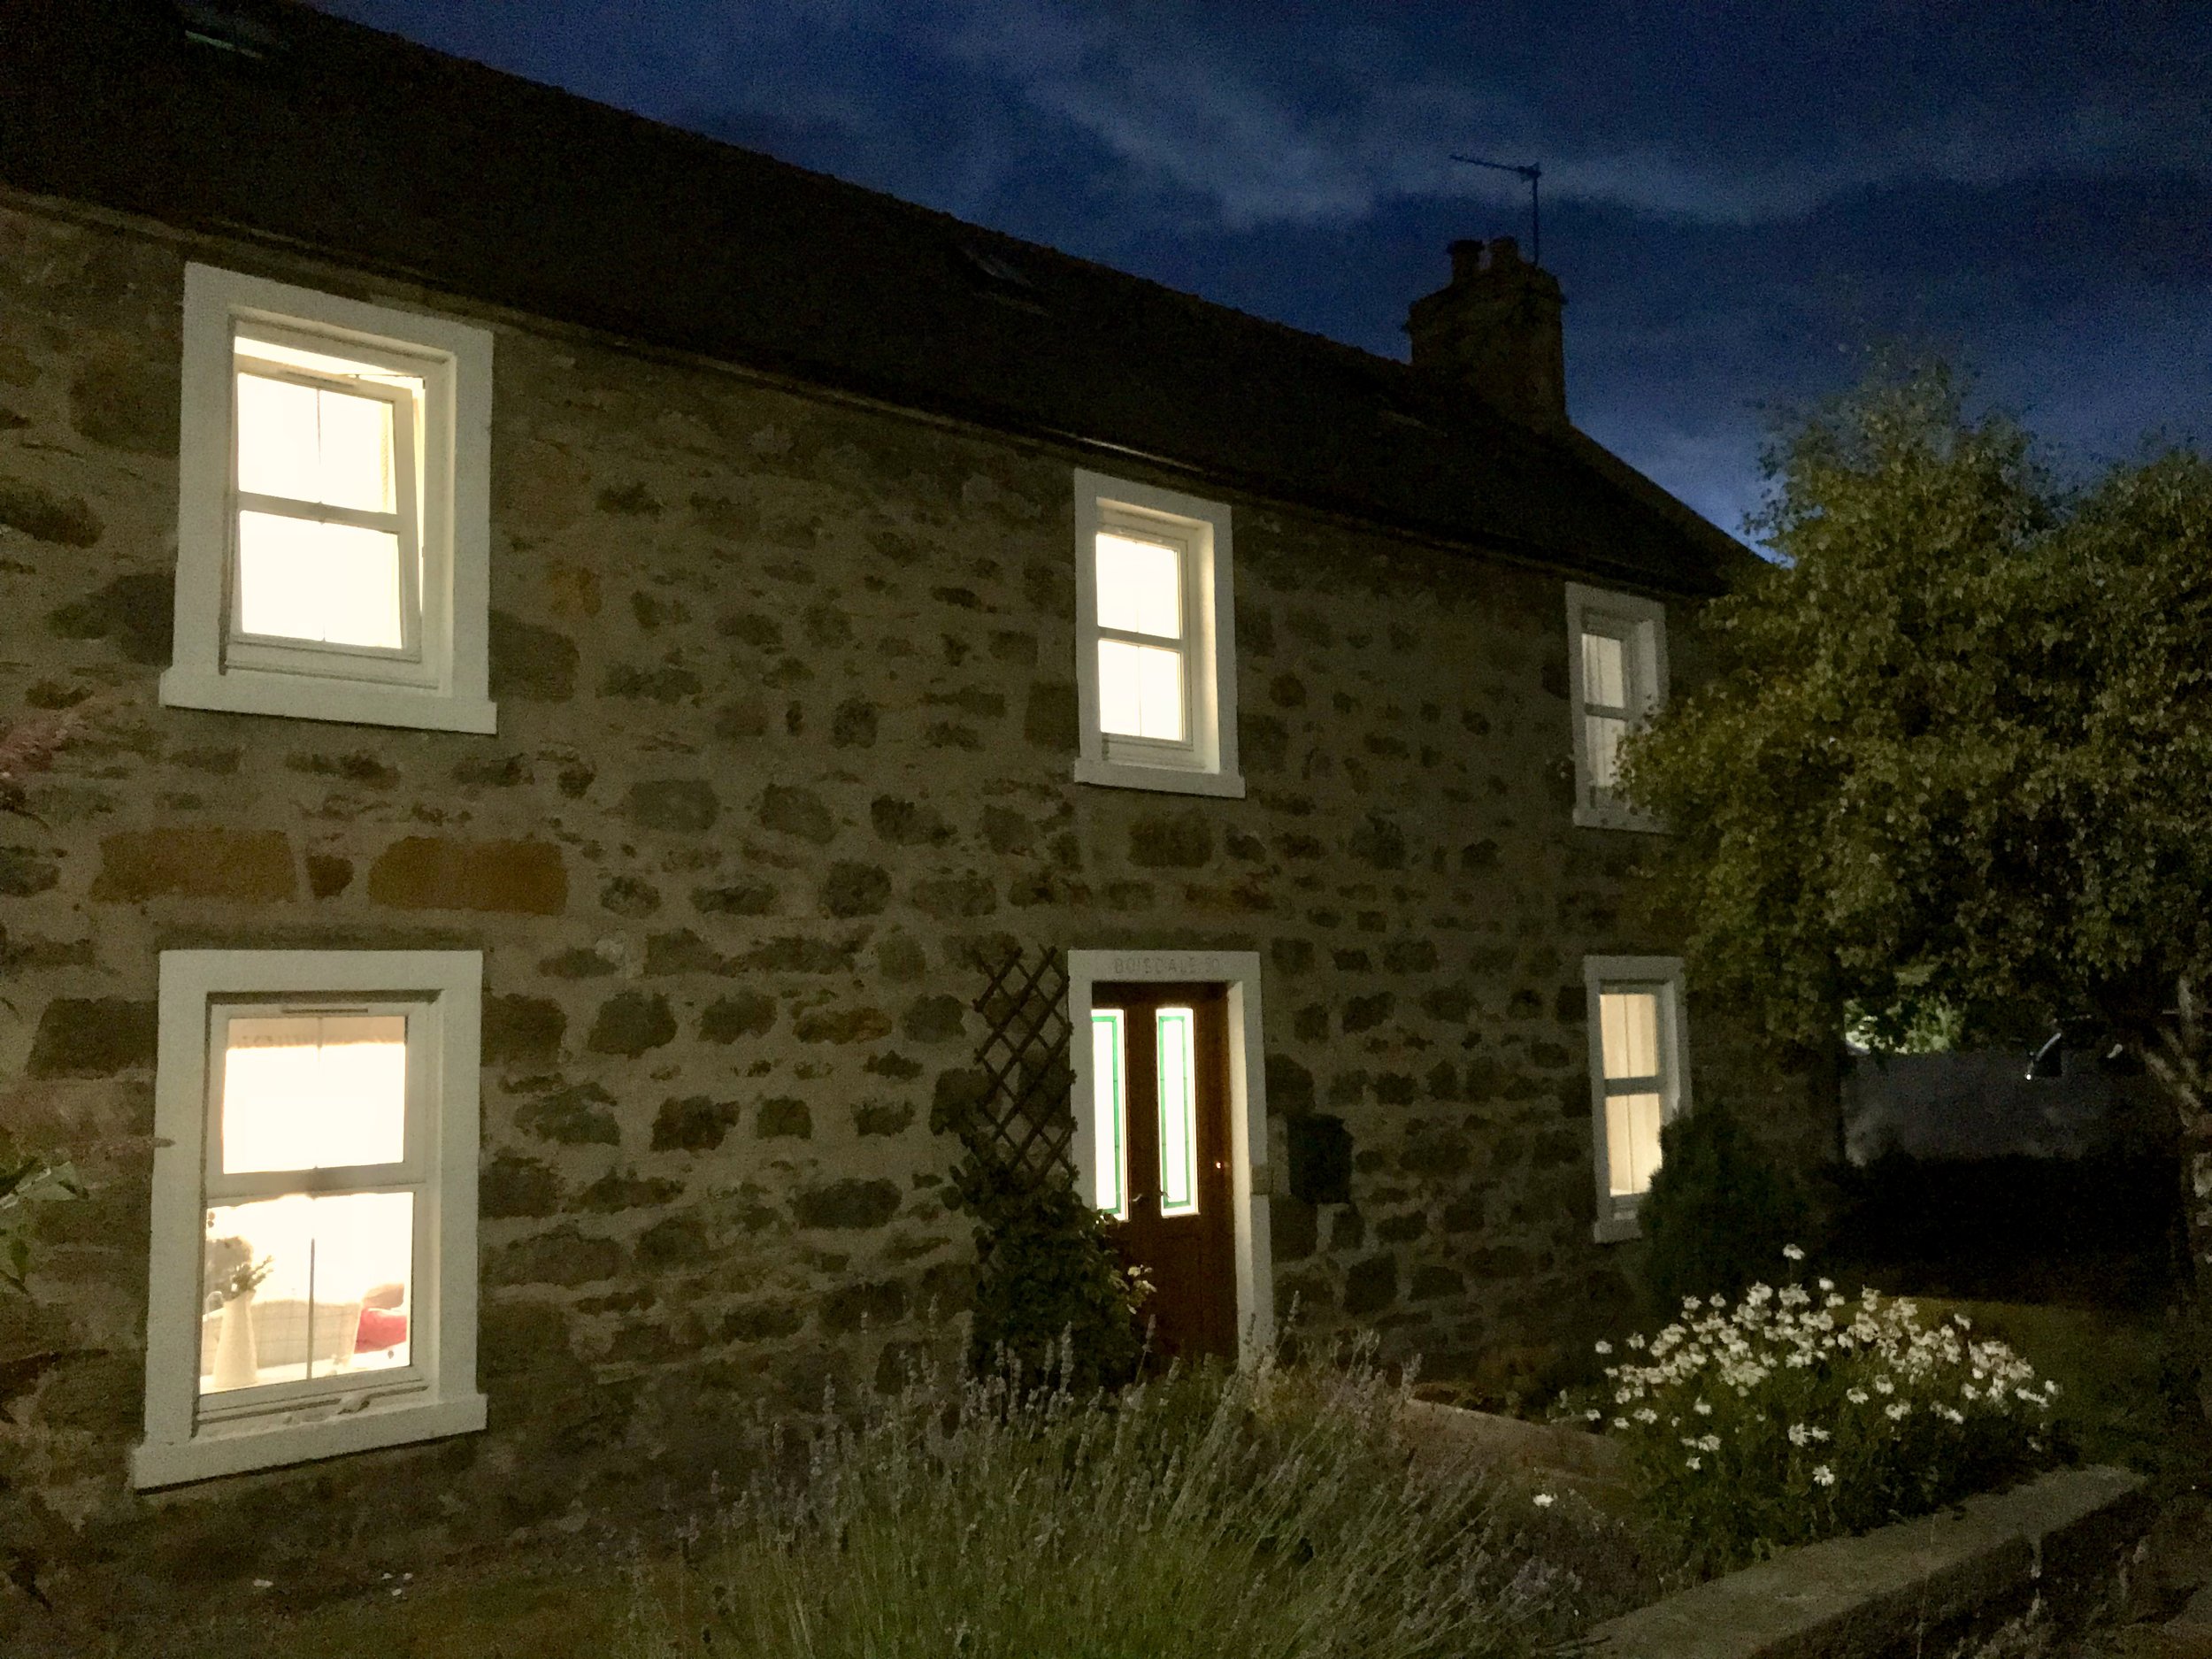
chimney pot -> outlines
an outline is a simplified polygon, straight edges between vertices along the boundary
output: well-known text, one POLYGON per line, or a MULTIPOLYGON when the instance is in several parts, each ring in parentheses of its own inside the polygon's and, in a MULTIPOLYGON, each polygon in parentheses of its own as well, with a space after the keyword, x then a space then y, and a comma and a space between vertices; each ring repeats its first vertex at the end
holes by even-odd
POLYGON ((1415 369, 1453 378, 1476 391, 1513 419, 1541 430, 1567 426, 1562 323, 1563 296, 1555 277, 1522 258, 1516 239, 1500 236, 1486 242, 1464 239, 1449 244, 1453 277, 1445 288, 1415 301, 1407 321, 1415 369))

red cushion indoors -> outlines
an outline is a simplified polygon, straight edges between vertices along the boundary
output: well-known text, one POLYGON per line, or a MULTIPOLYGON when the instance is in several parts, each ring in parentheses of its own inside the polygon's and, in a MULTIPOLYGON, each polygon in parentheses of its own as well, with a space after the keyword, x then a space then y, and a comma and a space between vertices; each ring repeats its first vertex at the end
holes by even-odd
POLYGON ((408 1331, 407 1313, 371 1307, 362 1310, 355 1347, 355 1352, 380 1351, 393 1348, 406 1340, 408 1331))

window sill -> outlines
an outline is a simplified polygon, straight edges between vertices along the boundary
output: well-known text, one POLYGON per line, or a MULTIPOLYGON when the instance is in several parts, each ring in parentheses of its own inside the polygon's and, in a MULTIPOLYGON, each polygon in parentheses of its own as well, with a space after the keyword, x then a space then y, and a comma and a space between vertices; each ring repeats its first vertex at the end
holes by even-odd
POLYGON ((1241 775, 1098 760, 1080 757, 1074 763, 1072 775, 1076 781, 1087 784, 1167 793, 1241 799, 1247 793, 1241 775))
POLYGON ((160 701, 163 705, 337 722, 489 734, 496 731, 496 704, 480 698, 448 696, 433 692, 243 669, 220 673, 173 667, 160 677, 160 701))
POLYGON ((1592 1232, 1594 1241, 1602 1244, 1631 1241, 1640 1238, 1640 1225, 1636 1213, 1632 1212, 1602 1217, 1594 1223, 1592 1232))
POLYGON ((484 1396, 472 1394, 458 1399, 426 1403, 418 1401, 304 1423, 279 1423, 265 1428, 238 1429, 227 1433, 204 1433, 182 1444, 143 1442, 132 1452, 132 1480, 136 1489, 150 1489, 479 1431, 486 1426, 487 1410, 484 1396))

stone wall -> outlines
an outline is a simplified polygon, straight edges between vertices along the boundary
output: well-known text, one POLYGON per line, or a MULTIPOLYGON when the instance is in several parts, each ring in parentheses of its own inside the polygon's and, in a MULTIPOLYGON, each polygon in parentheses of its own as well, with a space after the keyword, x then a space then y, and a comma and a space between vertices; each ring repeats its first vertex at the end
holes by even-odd
MULTIPOLYGON (((86 733, 0 827, 0 1120, 19 1147, 70 1148, 95 1190, 44 1221, 35 1302, 0 1295, 0 1354, 60 1354, 0 1440, 17 1537, 46 1551, 54 1593, 149 1617, 250 1576, 344 1583, 465 1547, 688 1502, 719 1454, 727 1415, 755 1402, 810 1405, 832 1376, 867 1386, 917 1346, 952 1348, 971 1256, 928 1108, 972 1060, 979 964, 1014 943, 1256 949, 1264 959, 1277 1298, 1312 1330, 1357 1325, 1456 1375, 1545 1353, 1604 1319, 1623 1300, 1622 1250, 1594 1246, 1581 955, 1669 947, 1628 910, 1639 837, 1571 829, 1562 577, 1420 546, 1142 468, 1129 474, 1233 502, 1245 800, 1197 800, 1076 786, 1071 466, 1094 457, 908 416, 441 302, 272 255, 0 198, 0 711, 83 704, 86 733), (201 947, 480 948, 487 955, 480 1302, 484 1434, 137 1497, 125 1474, 142 1411, 157 952, 201 947), (371 299, 424 300, 495 326, 492 674, 497 736, 390 731, 159 707, 174 545, 180 293, 188 257, 371 299), (1349 1202, 1293 1197, 1294 1162, 1331 1141, 1326 1118, 1349 1133, 1349 1202)), ((1701 1090, 1732 1047, 1692 1003, 1701 1090)), ((1781 1085, 1777 1130, 1814 1145, 1825 1130, 1781 1085)))

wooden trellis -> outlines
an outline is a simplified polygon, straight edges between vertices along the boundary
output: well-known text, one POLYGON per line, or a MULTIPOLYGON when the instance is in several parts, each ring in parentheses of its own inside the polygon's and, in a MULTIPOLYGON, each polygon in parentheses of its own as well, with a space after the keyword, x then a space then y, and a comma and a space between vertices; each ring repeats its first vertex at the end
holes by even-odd
POLYGON ((1072 1074, 1069 1055, 1072 1034, 1067 1013, 1068 975, 1060 953, 1048 946, 1034 956, 1017 947, 998 967, 972 1006, 986 1020, 987 1033, 977 1049, 977 1061, 988 1087, 976 1103, 966 1141, 976 1157, 994 1163, 1012 1185, 1033 1189, 1048 1180, 1072 1181, 1075 1173, 1071 1151, 1076 1125, 1071 1108, 1072 1074))

